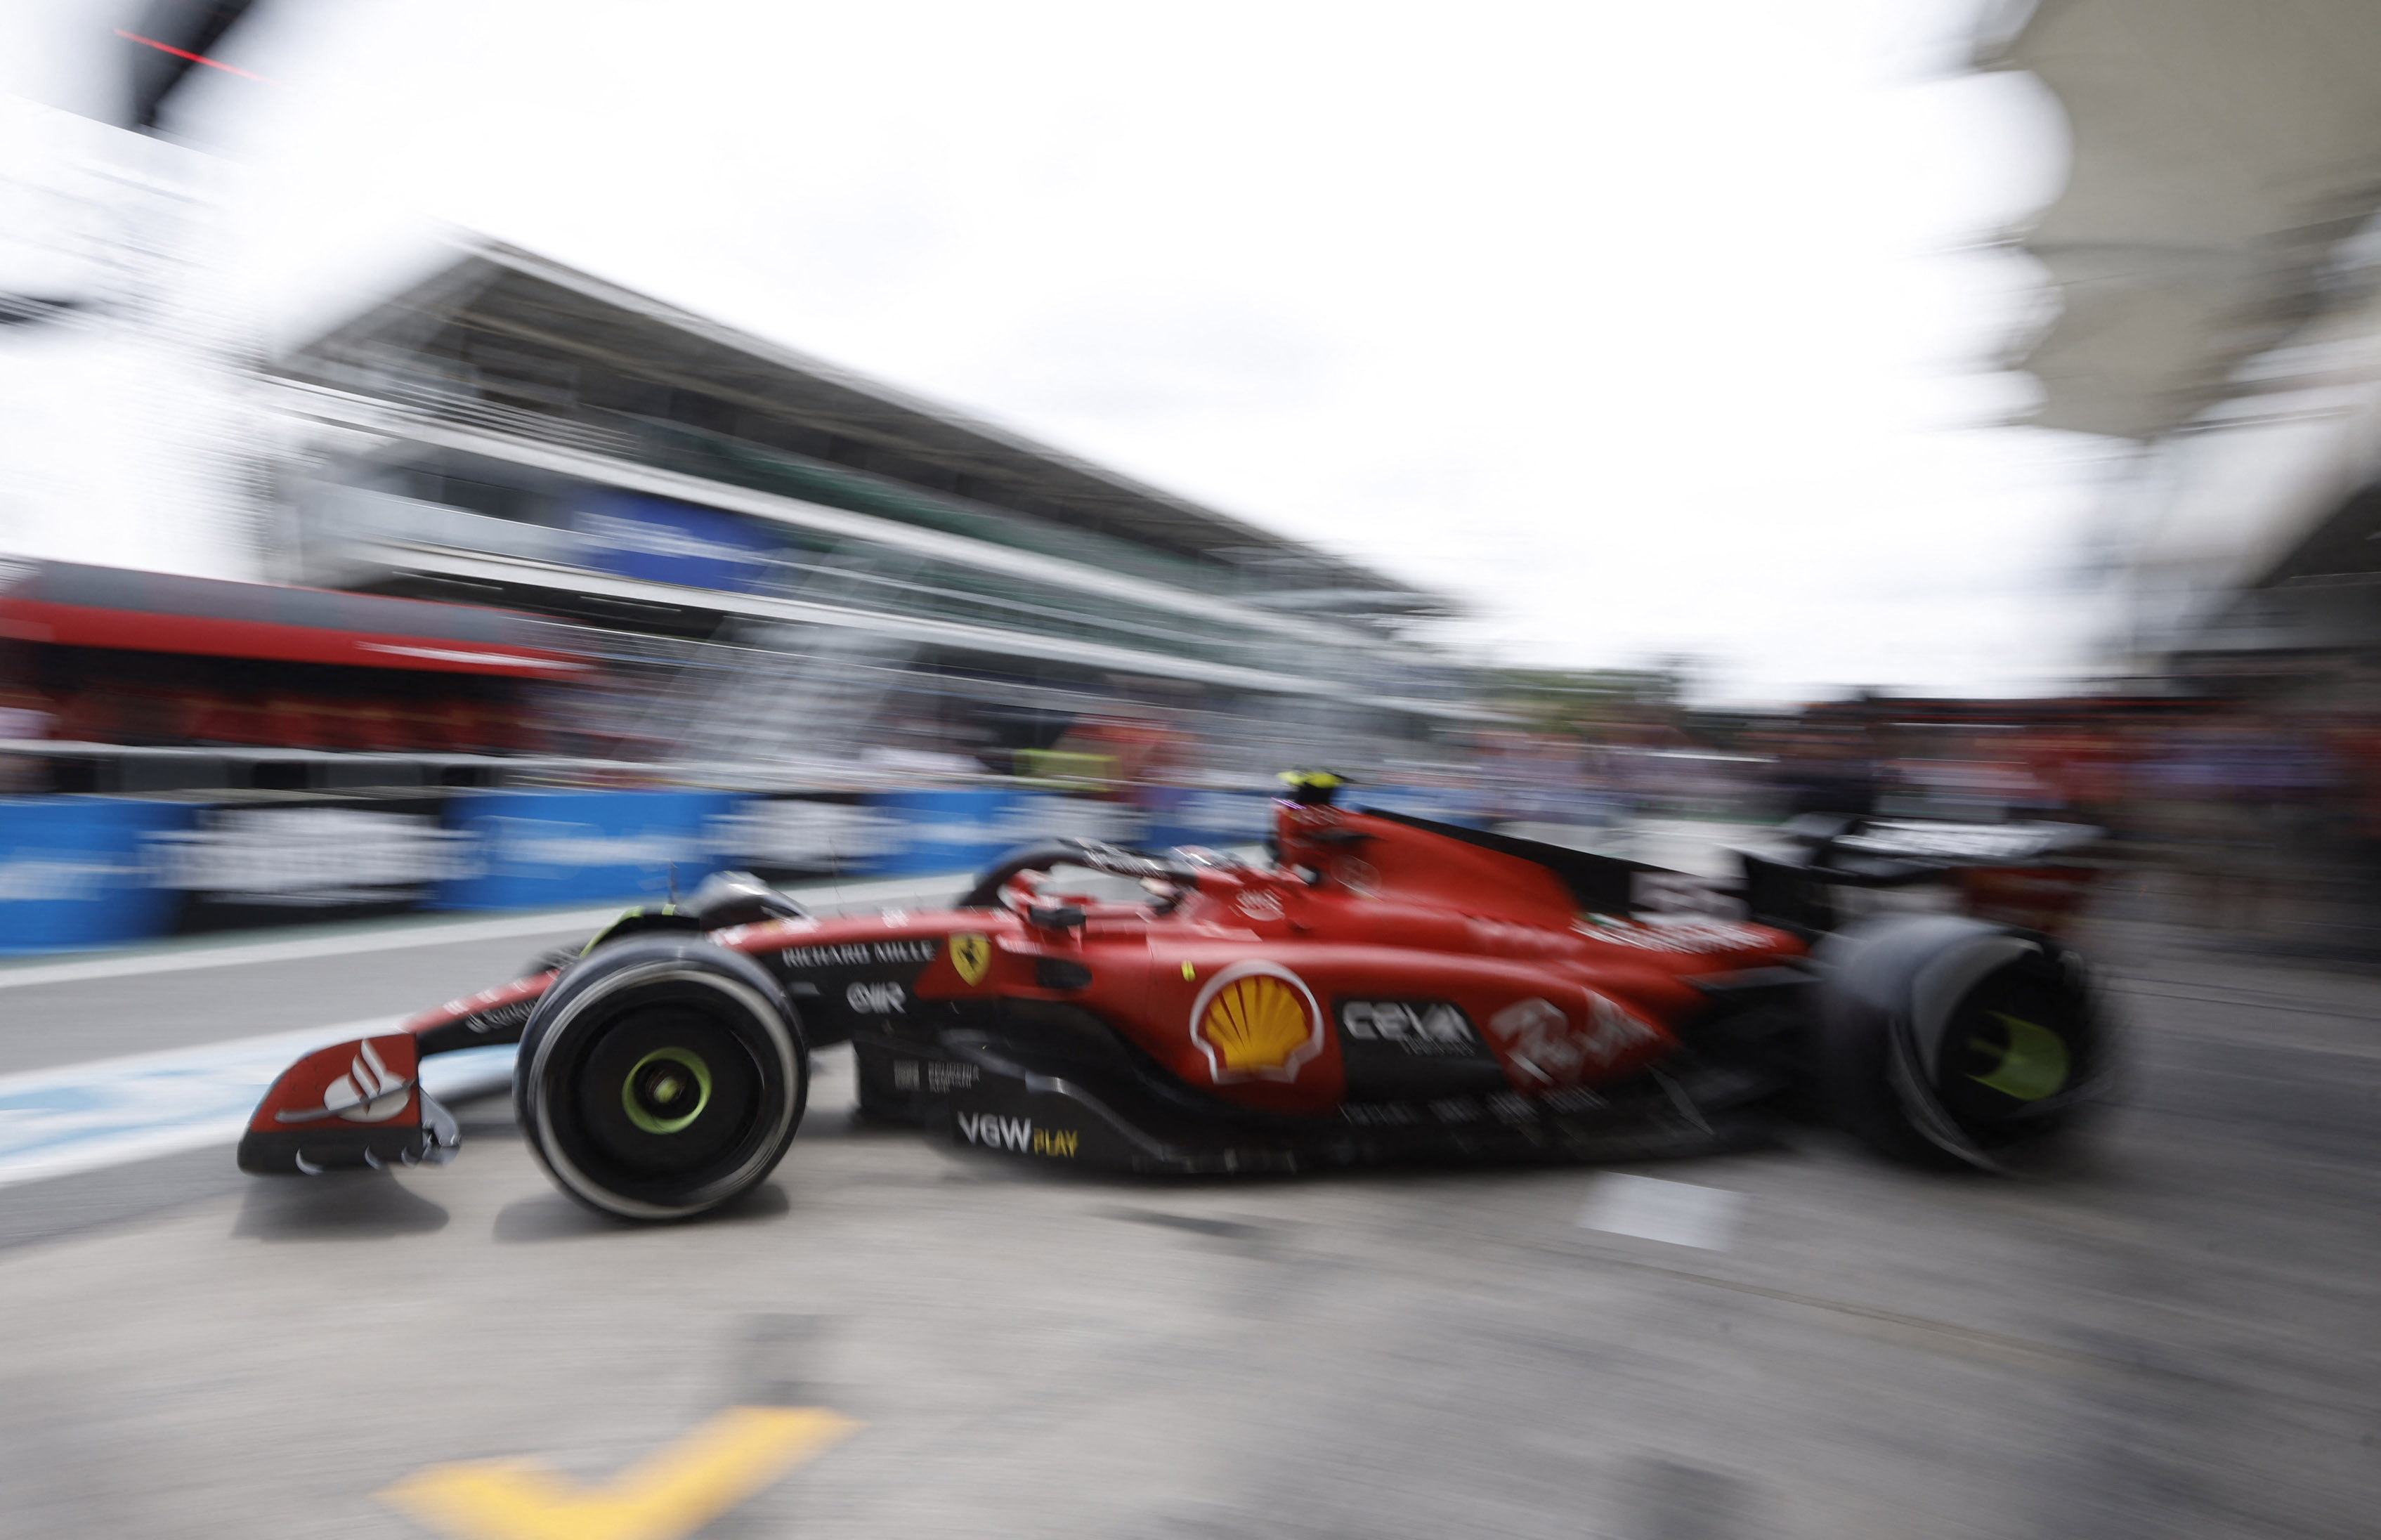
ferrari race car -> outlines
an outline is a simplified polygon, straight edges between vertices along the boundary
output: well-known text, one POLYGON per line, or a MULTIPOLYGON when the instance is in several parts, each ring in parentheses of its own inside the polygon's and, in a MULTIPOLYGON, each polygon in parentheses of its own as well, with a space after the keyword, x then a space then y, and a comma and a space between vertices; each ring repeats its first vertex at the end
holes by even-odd
POLYGON ((1752 858, 1735 894, 1641 863, 1336 802, 1334 778, 1310 776, 1276 804, 1269 862, 1186 848, 1150 855, 1077 839, 1032 844, 1001 859, 950 910, 818 918, 749 875, 714 875, 684 903, 629 911, 579 951, 541 962, 531 975, 420 1014, 397 1032, 308 1053, 272 1085, 238 1147, 243 1169, 267 1174, 445 1161, 458 1143, 456 1122, 418 1082, 431 1057, 518 1041, 512 1092, 522 1134, 558 1186, 593 1208, 634 1219, 676 1219, 711 1209, 762 1182, 785 1155, 805 1109, 812 1051, 848 1040, 857 1057, 858 1112, 1017 1160, 1144 1173, 1282 1172, 1392 1162, 1639 1158, 1746 1146, 1772 1136, 1781 1109, 1826 1116, 1889 1155, 2002 1168, 2070 1126, 2104 1080, 2108 1045, 2082 959, 2049 934, 1955 912, 1872 914, 1838 924, 1828 895, 1939 873, 1953 858, 1863 855, 1840 828, 1805 840, 1802 856, 1752 858))

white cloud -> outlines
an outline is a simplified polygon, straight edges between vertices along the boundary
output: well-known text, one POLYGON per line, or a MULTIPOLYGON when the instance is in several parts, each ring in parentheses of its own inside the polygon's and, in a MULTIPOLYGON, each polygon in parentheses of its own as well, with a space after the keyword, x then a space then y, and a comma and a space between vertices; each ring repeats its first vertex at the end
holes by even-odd
POLYGON ((2024 385, 1965 372, 2031 299, 2021 263, 1965 247, 2047 198, 2058 176, 2056 124, 2023 81, 1955 73, 1972 0, 1704 0, 1664 6, 1249 4, 558 5, 478 0, 354 0, 338 6, 270 8, 239 60, 275 84, 208 79, 184 121, 255 166, 247 226, 254 286, 282 306, 356 258, 385 261, 393 218, 410 209, 489 231, 1004 421, 1187 495, 1459 592, 1478 612, 1469 637, 1519 660, 1589 665, 1682 649, 1710 655, 1723 691, 1791 695, 1838 681, 1991 689, 2038 677, 2071 651, 2079 619, 2058 583, 2089 490, 2092 457, 2050 434, 1976 430, 2024 399, 2024 385))

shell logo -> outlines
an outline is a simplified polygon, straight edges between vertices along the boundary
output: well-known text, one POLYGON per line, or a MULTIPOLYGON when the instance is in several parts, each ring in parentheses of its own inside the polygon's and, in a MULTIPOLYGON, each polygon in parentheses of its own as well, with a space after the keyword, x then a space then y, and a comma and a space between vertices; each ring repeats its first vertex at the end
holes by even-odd
POLYGON ((1294 1082, 1301 1066, 1322 1051, 1322 1016, 1313 995, 1296 974, 1277 964, 1261 961, 1236 963, 1213 978, 1196 999, 1190 1016, 1190 1034, 1209 1063, 1213 1079, 1219 1082, 1254 1079, 1294 1082))

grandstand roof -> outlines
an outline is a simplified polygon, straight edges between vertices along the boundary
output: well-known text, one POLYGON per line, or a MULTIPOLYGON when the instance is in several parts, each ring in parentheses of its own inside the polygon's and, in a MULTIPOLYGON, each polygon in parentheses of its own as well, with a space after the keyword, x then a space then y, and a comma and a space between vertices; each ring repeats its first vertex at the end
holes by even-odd
MULTIPOLYGON (((531 351, 593 361, 621 376, 670 389, 678 401, 732 422, 724 433, 785 448, 790 432, 813 458, 954 498, 1158 551, 1233 575, 1242 602, 1266 604, 1273 589, 1282 608, 1316 608, 1315 594, 1361 593, 1374 613, 1444 613, 1452 606, 1441 596, 1121 475, 997 425, 501 242, 482 238, 463 242, 450 261, 407 290, 375 303, 287 355, 275 373, 354 389, 360 376, 428 360, 457 328, 514 340, 531 351)), ((554 399, 541 403, 536 379, 510 382, 529 409, 514 417, 573 415, 568 385, 548 385, 554 399)))

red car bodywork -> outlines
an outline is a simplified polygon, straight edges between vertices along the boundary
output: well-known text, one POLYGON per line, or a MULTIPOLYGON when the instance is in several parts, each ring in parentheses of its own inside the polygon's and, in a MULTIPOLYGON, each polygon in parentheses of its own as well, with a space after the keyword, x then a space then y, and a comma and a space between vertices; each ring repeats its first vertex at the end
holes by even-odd
MULTIPOLYGON (((710 941, 752 958, 789 984, 812 1046, 940 1006, 1044 1002, 1092 1014, 1181 1084, 1254 1113, 1332 1120, 1368 1093, 1349 1081, 1350 1048, 1384 1043, 1427 1061, 1440 1047, 1484 1048, 1503 1073, 1491 1096, 1561 1106, 1569 1094, 1630 1079, 1674 1052, 1679 1030, 1714 1008, 1708 982, 1801 958, 1804 943, 1782 929, 1705 919, 1644 920, 1581 911, 1578 889, 1543 863, 1363 812, 1282 803, 1277 813, 1278 864, 1262 867, 1220 862, 1200 867, 1195 887, 1157 902, 1104 901, 1010 885, 1000 907, 780 920, 714 930, 710 941)), ((412 1078, 415 1044, 424 1055, 512 1040, 558 973, 546 972, 424 1011, 373 1050, 390 1082, 412 1078)), ((354 1128, 357 1111, 325 1103, 324 1088, 344 1075, 351 1104, 381 1072, 350 1044, 302 1059, 266 1097, 250 1127, 257 1133, 354 1128)))

